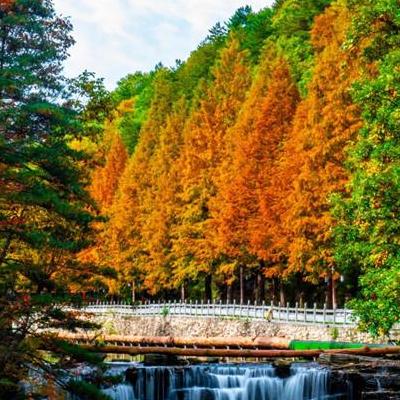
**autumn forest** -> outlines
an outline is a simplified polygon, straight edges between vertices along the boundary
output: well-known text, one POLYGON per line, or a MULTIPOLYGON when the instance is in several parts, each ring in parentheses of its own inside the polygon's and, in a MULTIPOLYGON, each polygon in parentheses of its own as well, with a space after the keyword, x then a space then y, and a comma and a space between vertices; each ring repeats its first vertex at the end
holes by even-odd
POLYGON ((398 7, 395 2, 344 1, 331 2, 326 0, 305 2, 288 0, 254 14, 248 6, 241 9, 225 24, 217 25, 185 62, 178 61, 173 69, 159 65, 151 73, 136 73, 123 78, 112 95, 116 106, 105 122, 104 132, 96 143, 81 141, 76 144, 91 152, 94 164, 89 189, 106 221, 96 225, 96 242, 78 256, 85 260, 117 269, 118 279, 107 282, 108 292, 118 294, 134 285, 140 297, 236 300, 325 303, 332 307, 361 295, 362 303, 352 302, 363 314, 376 304, 390 308, 388 292, 393 306, 398 276, 398 224, 396 220, 398 203, 397 134, 398 122, 398 7))
MULTIPOLYGON (((187 60, 177 60, 173 68, 158 64, 151 72, 133 72, 121 79, 113 91, 106 90, 102 79, 86 71, 74 80, 62 77, 62 65, 74 40, 70 21, 57 16, 51 0, 0 0, 0 273, 1 369, 9 386, 21 373, 13 357, 17 354, 21 363, 32 360, 29 355, 49 340, 37 334, 35 343, 25 341, 33 326, 71 326, 77 323, 73 316, 54 306, 75 299, 170 300, 303 303, 352 308, 359 317, 361 328, 375 335, 385 335, 399 319, 400 293, 400 7, 397 0, 280 0, 258 12, 244 5, 227 21, 216 24, 187 60), (33 314, 43 316, 31 322, 33 314)), ((52 352, 66 353, 64 344, 52 342, 52 352)))

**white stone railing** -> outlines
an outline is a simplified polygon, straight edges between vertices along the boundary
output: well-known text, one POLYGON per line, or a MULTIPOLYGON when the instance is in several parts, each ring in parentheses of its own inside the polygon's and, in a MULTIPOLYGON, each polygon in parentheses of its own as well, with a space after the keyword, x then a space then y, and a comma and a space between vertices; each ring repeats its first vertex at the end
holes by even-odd
POLYGON ((278 322, 327 325, 341 325, 352 326, 356 324, 350 309, 319 309, 315 304, 313 308, 308 308, 307 305, 301 307, 296 304, 295 307, 274 305, 256 304, 240 304, 232 303, 232 304, 193 302, 175 302, 155 303, 149 302, 133 305, 121 302, 92 302, 81 307, 81 310, 96 314, 106 314, 113 313, 128 316, 177 316, 194 317, 225 318, 237 318, 263 320, 278 322))

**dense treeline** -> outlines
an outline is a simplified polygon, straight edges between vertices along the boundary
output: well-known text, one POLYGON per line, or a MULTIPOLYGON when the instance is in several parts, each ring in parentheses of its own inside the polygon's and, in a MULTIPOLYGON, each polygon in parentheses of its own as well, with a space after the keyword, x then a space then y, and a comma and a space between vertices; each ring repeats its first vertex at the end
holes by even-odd
POLYGON ((54 384, 91 399, 104 397, 94 386, 65 379, 65 370, 77 361, 101 362, 98 358, 60 340, 48 333, 49 328, 73 329, 91 326, 63 306, 87 293, 139 298, 188 299, 325 303, 332 307, 347 302, 359 315, 361 327, 376 335, 386 334, 399 319, 400 244, 399 240, 400 174, 400 7, 397 0, 283 0, 255 14, 249 7, 240 8, 226 24, 217 24, 189 58, 170 69, 158 64, 150 73, 137 72, 122 79, 112 93, 106 91, 101 80, 86 72, 71 81, 62 76, 62 65, 73 42, 69 20, 57 17, 51 0, 0 0, 0 398, 24 398, 21 382, 28 382, 32 369, 47 377, 47 384, 31 396, 53 396, 54 384), (51 359, 42 350, 51 351, 51 359))
POLYGON ((397 319, 398 298, 396 292, 399 270, 397 209, 398 199, 399 57, 399 7, 396 1, 344 0, 299 1, 287 0, 254 14, 249 7, 242 8, 224 25, 218 24, 187 60, 170 69, 160 65, 148 75, 139 73, 123 78, 115 91, 120 107, 106 128, 103 141, 98 144, 98 151, 104 154, 93 174, 92 192, 108 219, 99 229, 97 244, 85 255, 105 265, 114 265, 119 272, 119 280, 113 290, 122 294, 131 284, 143 296, 235 299, 239 301, 253 300, 325 302, 332 307, 359 295, 363 302, 353 302, 367 328, 381 334, 397 319), (374 319, 366 318, 376 307, 383 313, 374 319))

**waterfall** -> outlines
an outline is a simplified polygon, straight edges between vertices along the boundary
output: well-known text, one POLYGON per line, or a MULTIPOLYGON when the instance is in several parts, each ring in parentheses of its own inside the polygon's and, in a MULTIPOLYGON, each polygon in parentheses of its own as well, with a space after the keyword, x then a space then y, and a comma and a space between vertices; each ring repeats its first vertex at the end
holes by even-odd
POLYGON ((135 374, 131 385, 123 384, 103 390, 114 400, 319 400, 332 398, 348 398, 345 396, 329 395, 329 370, 314 364, 297 364, 284 368, 276 368, 271 365, 250 364, 238 365, 214 365, 208 364, 185 367, 146 367, 136 364, 134 368, 135 374))
POLYGON ((134 393, 133 388, 131 385, 127 384, 120 384, 110 388, 105 389, 104 388, 103 393, 107 395, 112 399, 115 400, 135 400, 135 396, 134 393))

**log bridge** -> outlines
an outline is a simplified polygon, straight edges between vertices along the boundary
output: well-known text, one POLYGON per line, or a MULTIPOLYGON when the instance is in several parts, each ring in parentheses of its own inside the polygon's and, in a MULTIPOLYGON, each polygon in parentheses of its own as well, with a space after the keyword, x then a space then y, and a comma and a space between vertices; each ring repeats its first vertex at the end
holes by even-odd
POLYGON ((363 346, 358 348, 326 349, 294 350, 290 348, 290 339, 279 337, 258 337, 254 338, 238 337, 213 337, 209 338, 193 337, 147 337, 110 335, 102 336, 71 334, 57 336, 63 340, 77 344, 88 350, 101 353, 136 355, 157 354, 176 356, 239 358, 300 358, 313 359, 318 357, 322 354, 341 354, 371 356, 384 356, 390 354, 400 354, 400 346, 376 347, 363 346))

